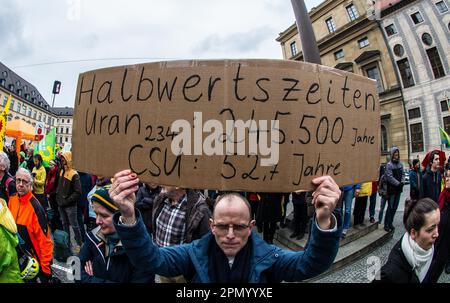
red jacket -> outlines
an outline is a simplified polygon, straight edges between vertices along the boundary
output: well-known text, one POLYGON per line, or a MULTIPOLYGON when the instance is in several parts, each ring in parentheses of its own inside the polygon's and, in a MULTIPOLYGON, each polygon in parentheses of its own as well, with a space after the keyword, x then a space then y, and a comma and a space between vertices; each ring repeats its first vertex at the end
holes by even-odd
POLYGON ((52 168, 54 169, 49 170, 48 174, 47 175, 45 186, 45 194, 48 195, 54 192, 56 192, 56 181, 58 173, 58 167, 56 166, 52 168))
POLYGON ((50 236, 50 231, 45 211, 37 199, 33 196, 32 192, 30 192, 20 198, 18 194, 10 197, 8 206, 16 223, 20 237, 25 241, 25 246, 30 253, 38 260, 41 270, 48 275, 51 274, 51 270, 50 266, 53 258, 53 243, 50 236))

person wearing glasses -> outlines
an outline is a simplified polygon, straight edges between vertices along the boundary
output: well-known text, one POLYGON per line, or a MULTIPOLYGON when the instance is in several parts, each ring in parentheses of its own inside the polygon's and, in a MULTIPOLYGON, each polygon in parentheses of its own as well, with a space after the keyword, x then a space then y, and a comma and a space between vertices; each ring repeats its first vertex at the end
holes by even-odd
POLYGON ((218 198, 215 204, 212 217, 209 221, 210 231, 200 239, 191 243, 161 248, 154 244, 143 223, 140 213, 134 208, 135 196, 139 180, 136 175, 129 170, 118 172, 114 177, 114 181, 109 191, 110 196, 119 209, 113 218, 114 224, 132 264, 138 267, 153 269, 155 273, 167 276, 183 275, 187 281, 197 283, 231 282, 242 283, 256 283, 290 281, 299 281, 317 276, 327 270, 335 259, 338 249, 341 230, 340 215, 332 213, 341 195, 339 187, 330 176, 317 177, 312 181, 316 188, 313 194, 313 202, 316 212, 312 224, 309 242, 305 250, 296 252, 281 249, 262 240, 253 229, 255 222, 251 217, 251 206, 244 197, 236 193, 226 194, 218 198))
POLYGON ((24 247, 39 262, 39 272, 38 277, 41 282, 46 282, 52 277, 51 266, 53 255, 53 243, 51 239, 49 226, 45 210, 37 199, 32 195, 33 183, 33 179, 31 174, 27 169, 19 168, 16 174, 16 180, 17 194, 10 197, 8 205, 12 215, 15 220, 20 238, 25 242, 24 247))

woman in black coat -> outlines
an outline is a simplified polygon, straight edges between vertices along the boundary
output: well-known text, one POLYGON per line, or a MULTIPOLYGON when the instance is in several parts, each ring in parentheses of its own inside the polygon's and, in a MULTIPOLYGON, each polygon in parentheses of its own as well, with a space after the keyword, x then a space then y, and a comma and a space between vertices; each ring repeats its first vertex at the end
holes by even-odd
POLYGON ((433 282, 430 278, 430 274, 433 270, 433 260, 436 252, 434 244, 438 236, 438 227, 440 220, 440 212, 436 203, 427 197, 418 201, 414 200, 410 201, 405 207, 405 211, 403 221, 407 231, 400 240, 396 243, 389 256, 387 263, 381 268, 380 279, 373 282, 398 283, 428 283, 433 282))

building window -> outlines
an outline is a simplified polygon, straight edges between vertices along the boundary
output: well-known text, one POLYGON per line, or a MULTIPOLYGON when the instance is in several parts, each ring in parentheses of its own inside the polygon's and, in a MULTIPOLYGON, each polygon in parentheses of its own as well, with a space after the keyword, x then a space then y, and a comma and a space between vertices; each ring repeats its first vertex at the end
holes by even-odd
POLYGON ((448 135, 450 131, 450 116, 446 116, 448 117, 443 117, 443 121, 444 129, 447 133, 448 135))
POLYGON ((363 48, 369 45, 369 41, 367 37, 365 37, 359 40, 358 41, 359 47, 362 48, 363 48))
POLYGON ((344 53, 342 49, 339 50, 334 53, 334 55, 336 60, 340 59, 344 57, 344 53))
POLYGON ((6 96, 4 98, 3 105, 5 108, 8 98, 8 96, 6 96))
POLYGON ((35 109, 33 112, 33 119, 36 119, 37 113, 35 109))
POLYGON ((19 112, 20 114, 21 110, 21 104, 22 103, 18 102, 17 107, 17 112, 19 112))
POLYGON ((27 107, 24 103, 23 108, 23 114, 25 115, 27 111, 27 107))
POLYGON ((15 100, 11 99, 10 106, 9 108, 12 109, 14 108, 15 100))
POLYGON ((394 24, 391 24, 387 26, 386 25, 385 29, 387 36, 393 36, 391 35, 397 34, 396 28, 395 28, 394 24))
POLYGON ((63 128, 61 126, 61 130, 60 133, 63 133, 63 128))
POLYGON ((4 79, 0 79, 0 85, 4 87, 5 87, 6 80, 4 79))
POLYGON ((39 113, 38 118, 39 121, 42 121, 42 113, 39 113))
POLYGON ((350 21, 352 21, 356 20, 359 16, 359 14, 356 8, 353 4, 350 5, 346 7, 346 8, 348 15, 350 19, 350 21))
POLYGON ((64 119, 62 119, 61 121, 62 125, 64 123, 64 119))
POLYGON ((384 91, 384 89, 378 66, 372 66, 370 67, 365 69, 365 70, 367 77, 368 77, 377 81, 377 92, 380 93, 384 91))
POLYGON ((424 148, 423 142, 423 138, 422 123, 418 123, 414 124, 411 124, 410 127, 411 134, 412 150, 413 153, 419 152, 423 152, 424 148))
POLYGON ((425 45, 430 46, 432 45, 433 41, 433 40, 430 34, 428 33, 424 33, 422 36, 422 41, 425 45))
POLYGON ((28 117, 31 117, 32 113, 32 109, 30 107, 28 110, 28 117))
POLYGON ((408 110, 408 116, 410 120, 413 119, 419 118, 421 117, 420 108, 418 107, 419 108, 415 108, 408 110))
POLYGON ((414 23, 414 24, 418 24, 423 22, 424 21, 422 16, 420 12, 417 12, 413 14, 412 13, 411 17, 414 23))
POLYGON ((332 17, 329 18, 325 20, 326 24, 330 34, 331 33, 332 33, 336 31, 336 26, 332 17))
POLYGON ((440 13, 444 13, 448 11, 448 8, 444 1, 440 1, 436 3, 435 4, 439 12, 440 13))
POLYGON ((10 84, 9 86, 9 90, 13 92, 14 92, 14 84, 10 84))
POLYGON ((292 57, 294 57, 297 53, 297 48, 296 43, 295 41, 291 43, 290 46, 292 57))
POLYGON ((394 54, 399 57, 402 57, 404 54, 404 49, 402 45, 398 44, 396 44, 393 49, 394 50, 394 54))
POLYGON ((441 106, 441 111, 444 112, 449 111, 448 103, 449 100, 444 100, 440 102, 441 106))
POLYGON ((69 128, 66 128, 66 134, 69 134, 69 128))
POLYGON ((436 47, 429 49, 426 51, 432 68, 435 79, 437 79, 445 76, 445 74, 441 60, 439 56, 439 54, 436 47))
POLYGON ((65 137, 65 142, 68 142, 68 137, 65 137))
POLYGON ((411 69, 409 63, 408 59, 404 59, 396 62, 402 79, 404 88, 407 88, 415 85, 411 69))
POLYGON ((388 134, 385 126, 383 125, 381 125, 381 151, 384 152, 388 152, 388 134))

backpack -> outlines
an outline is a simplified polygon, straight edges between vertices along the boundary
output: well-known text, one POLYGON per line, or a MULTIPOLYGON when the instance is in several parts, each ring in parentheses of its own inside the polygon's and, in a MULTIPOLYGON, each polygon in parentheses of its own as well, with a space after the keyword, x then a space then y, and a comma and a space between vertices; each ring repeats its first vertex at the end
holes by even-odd
POLYGON ((66 262, 68 257, 72 256, 70 248, 69 235, 64 231, 60 230, 56 230, 53 234, 54 246, 54 258, 59 261, 62 262, 66 262))
POLYGON ((388 189, 387 178, 385 174, 383 174, 380 179, 379 183, 378 192, 381 197, 385 199, 387 199, 388 195, 388 189))

